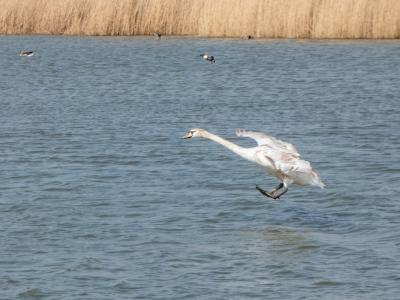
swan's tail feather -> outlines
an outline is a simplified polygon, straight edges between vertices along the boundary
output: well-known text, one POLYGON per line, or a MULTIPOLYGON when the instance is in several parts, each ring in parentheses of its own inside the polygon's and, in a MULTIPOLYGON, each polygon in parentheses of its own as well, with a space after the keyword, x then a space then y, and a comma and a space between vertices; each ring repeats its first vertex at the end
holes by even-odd
POLYGON ((322 182, 318 174, 313 170, 311 173, 311 179, 312 179, 311 184, 312 186, 321 187, 319 188, 324 189, 324 185, 325 186, 322 182))

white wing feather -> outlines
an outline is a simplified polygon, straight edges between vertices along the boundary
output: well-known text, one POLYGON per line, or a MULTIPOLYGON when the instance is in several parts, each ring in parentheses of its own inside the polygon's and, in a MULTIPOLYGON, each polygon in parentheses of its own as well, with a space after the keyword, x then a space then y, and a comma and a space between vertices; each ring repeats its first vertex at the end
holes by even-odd
POLYGON ((281 171, 284 173, 295 172, 293 171, 311 174, 312 170, 310 163, 293 156, 291 154, 279 151, 271 148, 267 146, 260 146, 260 150, 264 156, 270 159, 277 170, 281 171))
POLYGON ((290 154, 294 156, 300 156, 300 155, 292 144, 281 141, 274 138, 263 133, 248 131, 240 129, 236 129, 235 131, 238 136, 241 137, 248 137, 252 138, 256 140, 259 146, 261 146, 265 145, 270 147, 275 150, 284 152, 290 154))

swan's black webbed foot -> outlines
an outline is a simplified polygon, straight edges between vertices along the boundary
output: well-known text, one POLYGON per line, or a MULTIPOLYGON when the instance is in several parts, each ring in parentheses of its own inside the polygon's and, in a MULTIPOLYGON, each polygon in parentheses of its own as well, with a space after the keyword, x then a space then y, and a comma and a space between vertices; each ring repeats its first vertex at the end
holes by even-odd
POLYGON ((264 190, 259 187, 257 186, 259 185, 256 185, 256 189, 262 194, 267 197, 274 199, 279 199, 279 196, 275 195, 275 194, 264 190))

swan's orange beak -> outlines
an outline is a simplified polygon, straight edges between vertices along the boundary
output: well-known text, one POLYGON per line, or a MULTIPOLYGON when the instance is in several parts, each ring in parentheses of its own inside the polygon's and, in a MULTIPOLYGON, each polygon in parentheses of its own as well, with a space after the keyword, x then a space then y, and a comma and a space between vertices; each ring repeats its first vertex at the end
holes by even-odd
POLYGON ((192 137, 193 135, 192 131, 191 133, 190 131, 188 134, 181 138, 183 139, 187 139, 192 137))

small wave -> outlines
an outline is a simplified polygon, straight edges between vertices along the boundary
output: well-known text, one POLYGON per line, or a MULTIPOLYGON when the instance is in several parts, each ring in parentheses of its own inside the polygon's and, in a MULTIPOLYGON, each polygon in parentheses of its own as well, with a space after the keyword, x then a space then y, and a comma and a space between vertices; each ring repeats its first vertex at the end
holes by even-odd
POLYGON ((317 283, 314 283, 314 285, 333 285, 331 286, 336 285, 343 285, 344 283, 329 281, 321 281, 317 283))
POLYGON ((28 290, 24 292, 18 294, 18 296, 23 297, 35 297, 39 296, 40 292, 40 290, 36 288, 34 289, 28 290))

